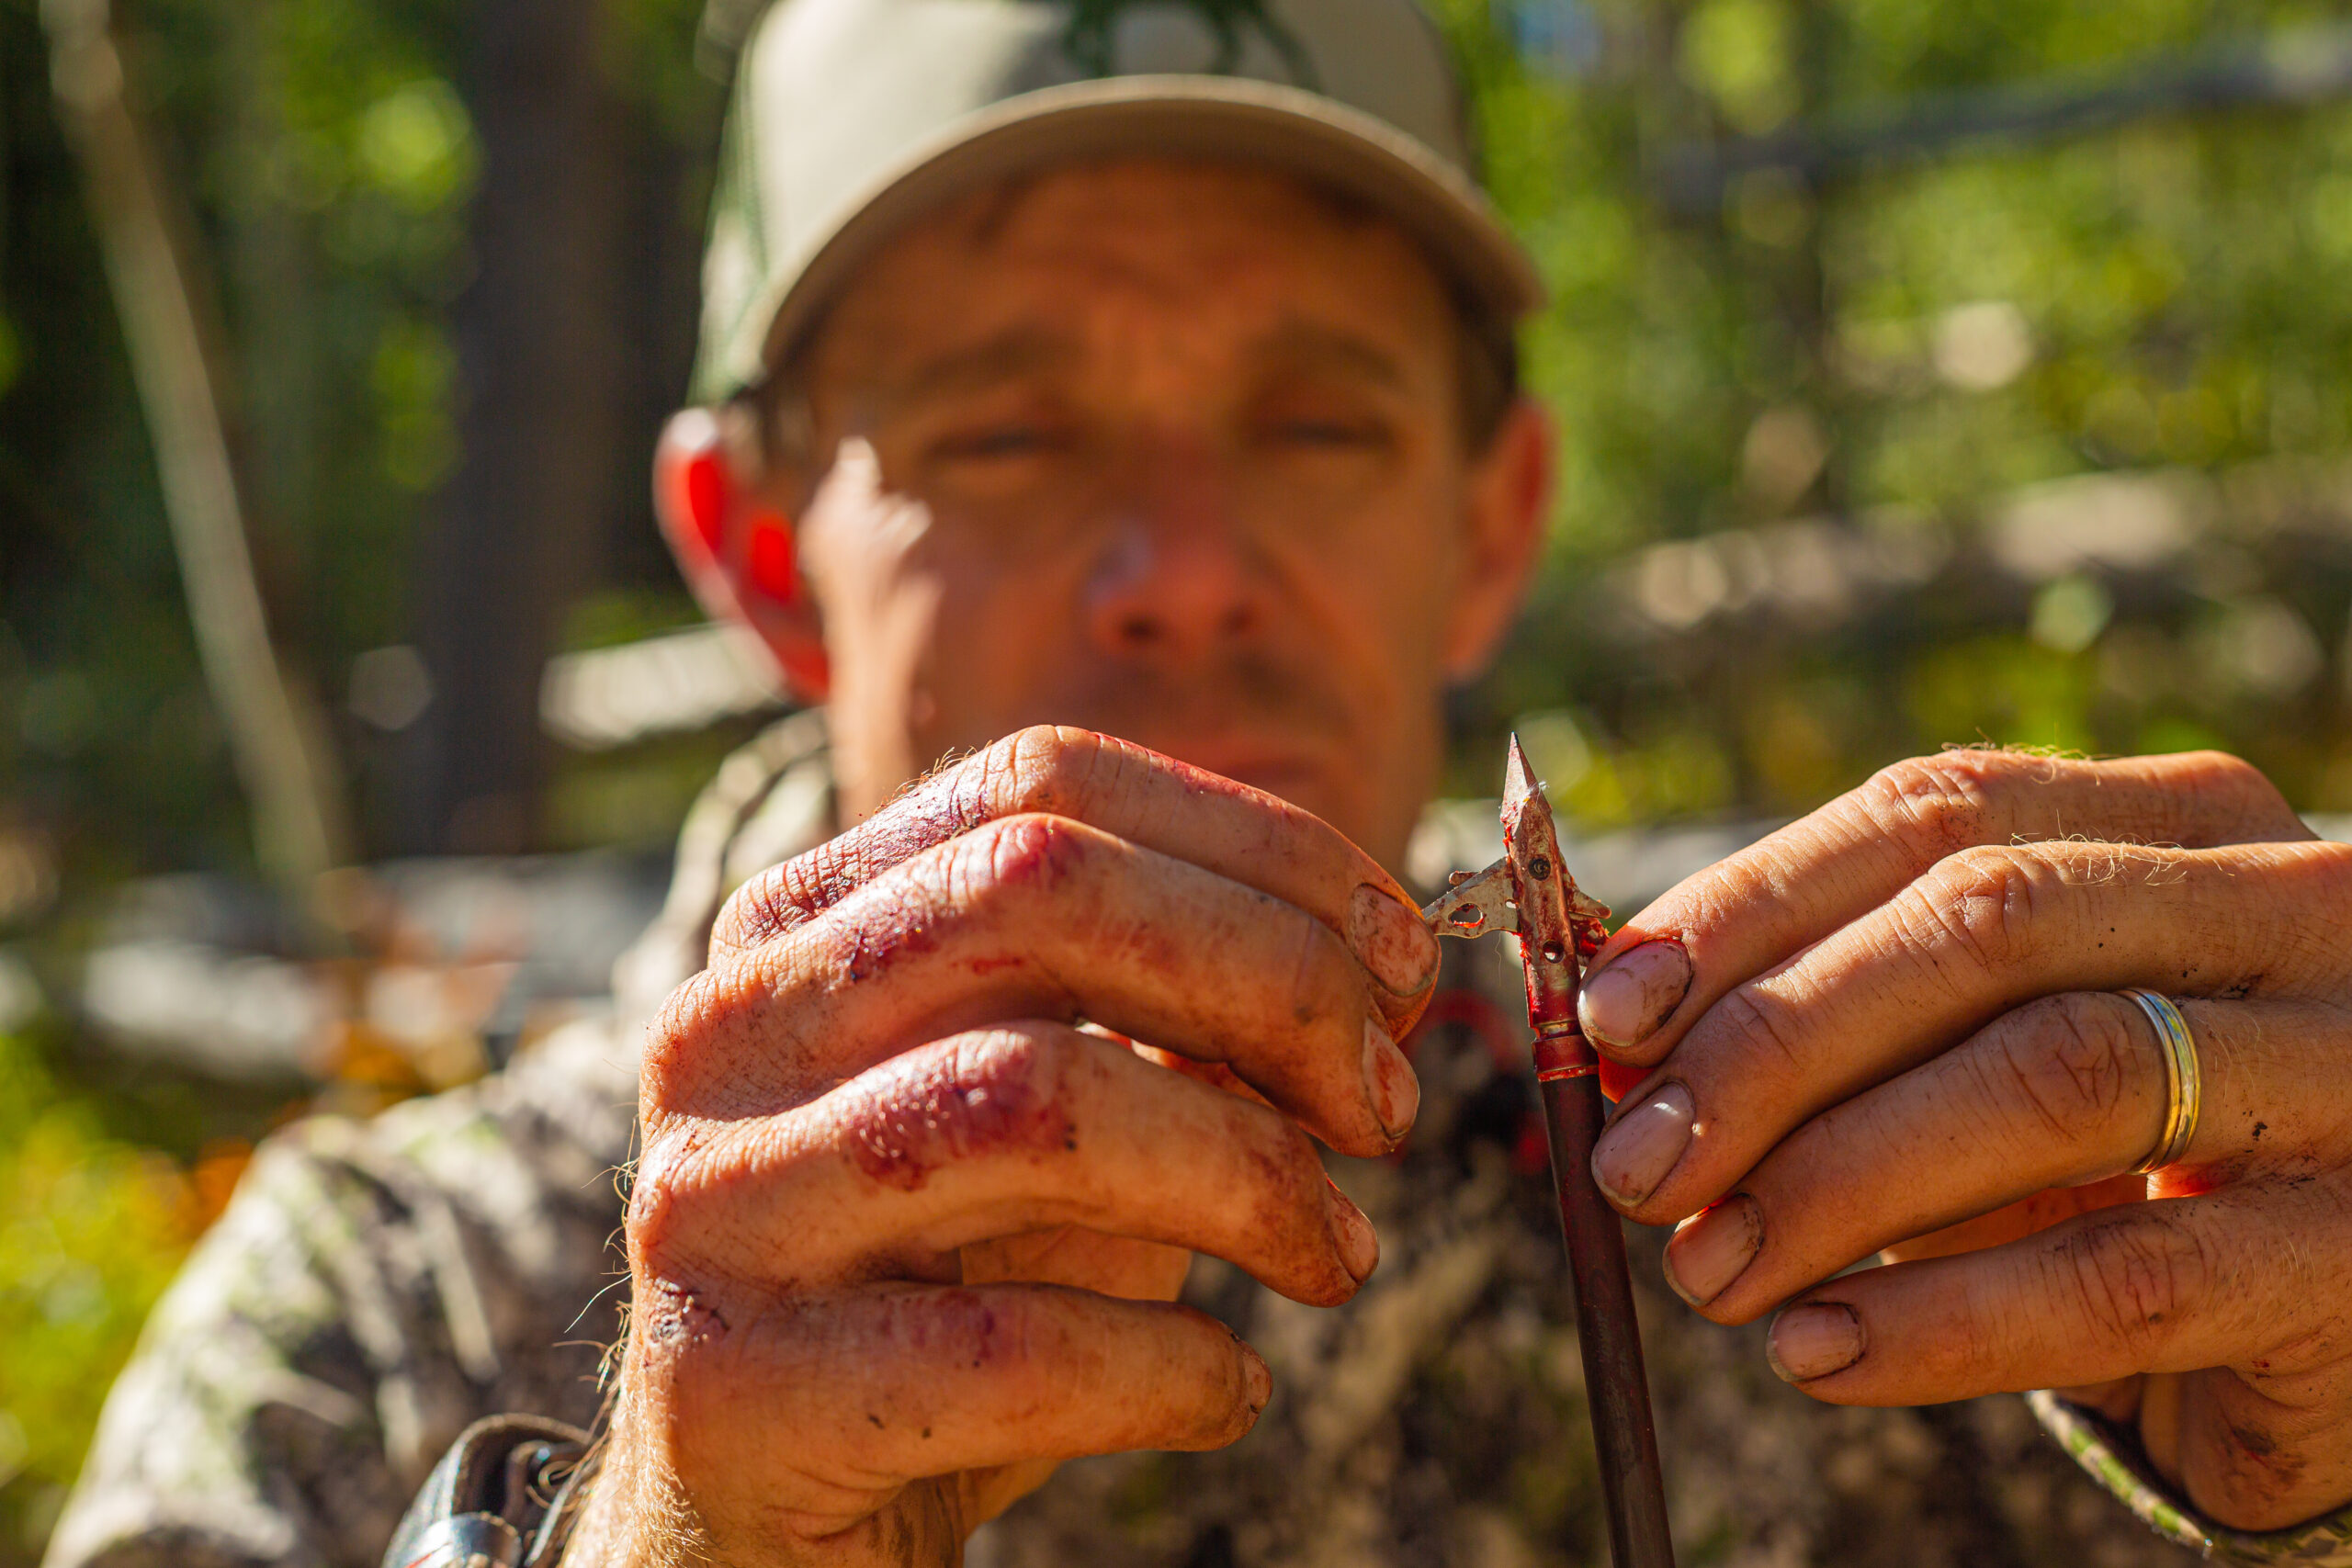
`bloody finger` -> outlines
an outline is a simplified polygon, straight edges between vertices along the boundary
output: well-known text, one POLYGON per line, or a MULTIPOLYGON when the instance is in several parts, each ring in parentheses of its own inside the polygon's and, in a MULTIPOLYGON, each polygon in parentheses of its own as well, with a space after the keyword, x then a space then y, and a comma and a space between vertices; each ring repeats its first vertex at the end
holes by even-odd
POLYGON ((1332 932, 1292 904, 1069 819, 1034 815, 998 821, 930 850, 875 879, 786 938, 709 970, 674 995, 650 1032, 643 1077, 649 1111, 724 1117, 769 1113, 806 1100, 902 1050, 956 1032, 1016 1019, 1087 1020, 1200 1062, 1222 1063, 1335 1147, 1363 1156, 1387 1152, 1411 1123, 1419 1089, 1370 995, 1362 969, 1332 932))
POLYGON ((1249 1430, 1272 1391, 1263 1360, 1216 1321, 1182 1305, 1122 1301, 1055 1285, 999 1284, 978 1287, 883 1286, 742 1311, 740 1321, 690 1296, 641 1302, 634 1388, 644 1391, 633 1422, 673 1449, 667 1456, 724 1559, 729 1540, 782 1528, 809 1540, 858 1526, 910 1481, 961 1472, 1139 1449, 1194 1450, 1223 1447, 1249 1430))
POLYGON ((1152 1066, 1120 1043, 1057 1025, 1034 1022, 954 1036, 900 1055, 794 1112, 718 1127, 686 1122, 662 1131, 641 1160, 631 1234, 661 1272, 694 1272, 718 1258, 769 1259, 768 1290, 808 1293, 877 1278, 933 1278, 959 1247, 1069 1224, 1223 1257, 1293 1299, 1328 1306, 1348 1299, 1378 1259, 1370 1223, 1330 1184, 1306 1136, 1277 1111, 1152 1066))
POLYGON ((1385 869, 1318 818, 1277 797, 1122 740, 1068 728, 1040 727, 1015 734, 926 778, 863 822, 814 850, 752 880, 729 901, 711 937, 714 956, 743 952, 792 930, 896 865, 992 822, 1034 812, 1065 818, 1241 883, 1305 909, 1344 940, 1380 985, 1393 1032, 1410 1026, 1436 973, 1438 951, 1405 891, 1385 869))

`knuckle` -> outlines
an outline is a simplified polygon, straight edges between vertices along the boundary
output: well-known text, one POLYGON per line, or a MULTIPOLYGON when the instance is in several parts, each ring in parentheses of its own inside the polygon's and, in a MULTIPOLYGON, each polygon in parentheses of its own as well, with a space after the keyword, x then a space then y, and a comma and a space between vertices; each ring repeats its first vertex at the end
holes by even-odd
POLYGON ((687 1228, 689 1216, 701 1186, 700 1133, 691 1127, 649 1138, 630 1174, 625 1223, 631 1252, 640 1266, 666 1271, 687 1228))
POLYGON ((1863 797, 1874 818, 1888 829, 1915 841, 1929 857, 1938 859, 1984 841, 1997 807, 1997 797, 2015 773, 2015 761, 2003 753, 1983 750, 1958 750, 1905 760, 1879 771, 1863 787, 1863 797))
POLYGON ((738 1115, 785 1097, 820 1093, 831 1080, 810 1081, 805 1077, 820 1030, 810 1009, 809 982, 797 958, 769 949, 715 964, 674 988, 644 1028, 639 1069, 640 1119, 650 1129, 676 1115, 690 1113, 738 1115))
POLYGON ((1038 812, 1024 812, 998 819, 956 841, 948 850, 946 869, 954 903, 982 902, 1058 891, 1095 863, 1102 846, 1099 837, 1068 818, 1038 812))
POLYGON ((1103 759, 1118 747, 1087 730, 1036 725, 1012 734, 918 781, 873 818, 752 878, 727 900, 714 929, 714 945, 744 950, 788 934, 880 874, 934 847, 956 841, 1013 817, 1035 813, 1082 818, 1099 791, 1103 759))
POLYGON ((990 749, 983 769, 985 789, 999 812, 1041 812, 1083 818, 1115 782, 1124 760, 1122 748, 1093 732, 1064 726, 1039 725, 1027 728, 990 749))
POLYGON ((835 1104, 839 1146, 852 1164, 874 1183, 910 1192, 921 1188, 942 1168, 992 1156, 1050 1157, 1078 1150, 1069 1082, 1073 1069, 1085 1060, 1074 1042, 1017 1028, 958 1036, 938 1047, 895 1059, 853 1081, 835 1104))
POLYGON ((630 1316, 633 1370, 642 1371, 650 1362, 662 1368, 678 1397, 691 1405, 715 1397, 722 1398, 749 1337, 734 1335, 728 1313, 701 1288, 664 1272, 642 1273, 630 1316))
POLYGON ((757 946, 791 932, 831 899, 825 893, 839 878, 841 853, 834 840, 785 863, 768 868, 753 876, 727 898, 714 924, 715 944, 741 950, 757 946))
POLYGON ((2218 794, 2223 792, 2246 804, 2267 804, 2274 799, 2284 804, 2264 773, 2244 759, 2216 750, 2189 753, 2176 759, 2176 765, 2185 771, 2195 788, 2218 794))
POLYGON ((733 965, 713 965, 686 979, 670 993, 647 1025, 640 1077, 648 1111, 658 1111, 669 1102, 672 1090, 730 1034, 739 1010, 741 984, 733 965))
POLYGON ((2041 863, 2006 846, 1978 845, 1946 857, 1895 900, 1895 914, 1915 927, 1915 936, 1925 948, 1955 950, 1981 970, 2005 966, 2027 949, 2044 892, 2041 863))
POLYGON ((929 1296, 919 1320, 905 1324, 918 1354, 956 1356, 974 1371, 1003 1377, 1010 1387, 1035 1386, 1047 1379, 1067 1375, 1071 1347, 1068 1325, 1029 1296, 1009 1292, 949 1289, 929 1296))
POLYGON ((1301 1031, 1316 1030, 1339 1021, 1350 1022, 1368 1012, 1369 998, 1361 969, 1329 930, 1309 914, 1292 906, 1280 905, 1283 916, 1295 934, 1287 986, 1287 1002, 1291 1022, 1301 1031))
MULTIPOLYGON (((1807 1055, 1801 1043, 1802 1033, 1787 1009, 1752 986, 1742 986, 1726 994, 1714 1007, 1722 1027, 1739 1042, 1763 1046, 1781 1067, 1793 1076, 1804 1072, 1807 1055)), ((1751 1064, 1743 1064, 1741 1077, 1745 1078, 1752 1069, 1751 1064)))
POLYGON ((2051 1254, 2060 1286, 2072 1301, 2085 1331, 2141 1359, 2150 1356, 2173 1334, 2180 1311, 2199 1295, 2209 1268, 2201 1244, 2191 1228, 2129 1214, 2116 1220, 2088 1224, 2066 1236, 2051 1254))
POLYGON ((2261 974, 2218 993, 2225 997, 2317 981, 2332 990, 2339 987, 2352 950, 2352 845, 2317 840, 2293 844, 2266 845, 2245 852, 2267 886, 2268 896, 2259 907, 2271 931, 2267 947, 2273 960, 2261 974))
POLYGON ((1066 1039, 1027 1029, 1005 1028, 958 1036, 947 1043, 938 1083, 956 1098, 948 1110, 953 1126, 944 1128, 968 1143, 970 1135, 1046 1103, 1061 1100, 1074 1053, 1066 1039))
POLYGON ((2162 763, 2170 798, 2179 802, 2177 835, 2202 843, 2310 839, 2311 832, 2264 772, 2243 759, 2216 750, 2165 757, 2162 763))
POLYGON ((2015 1025, 2003 1031, 2001 1061, 2008 1087, 2053 1134, 2067 1135, 2113 1112, 2121 1102, 2144 1051, 2120 1005, 2109 998, 2081 993, 2042 999, 2014 1014, 2015 1025))

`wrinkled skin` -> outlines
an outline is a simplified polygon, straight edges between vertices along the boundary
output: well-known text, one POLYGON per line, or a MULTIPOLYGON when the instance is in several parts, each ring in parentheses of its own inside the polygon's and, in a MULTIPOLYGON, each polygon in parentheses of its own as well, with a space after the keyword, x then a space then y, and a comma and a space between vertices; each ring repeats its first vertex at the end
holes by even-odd
POLYGON ((1587 1028, 1635 1089, 1594 1151, 1595 1177, 1633 1218, 1681 1226, 1667 1249, 1669 1282, 1711 1319, 1739 1324, 1780 1309, 1770 1340, 1775 1370, 1815 1397, 1847 1404, 1913 1404, 2050 1386, 2138 1427, 2151 1459, 2203 1512, 2239 1529, 2283 1529, 2352 1498, 2352 848, 2318 841, 2253 769, 2216 753, 2089 763, 1969 750, 1906 762, 1743 853, 1691 878, 1633 919, 1602 953, 1583 1008, 1587 1028), (2169 1090, 2155 1028, 2118 989, 2138 986, 2177 998, 2202 1062, 2203 1113, 2182 1162, 2145 1177, 2129 1175, 2159 1144, 2169 1090), (1883 1249, 1892 1266, 1828 1278, 1883 1249))
POLYGON ((1390 878, 1351 844, 1296 808, 1121 742, 1051 729, 1025 732, 933 779, 833 843, 746 886, 721 919, 709 971, 676 994, 654 1027, 643 1077, 647 1140, 628 1218, 637 1294, 629 1372, 631 1437, 655 1447, 712 1554, 731 1561, 936 1561, 1065 1455, 1120 1449, 1216 1447, 1245 1431, 1271 1392, 1265 1366, 1219 1325, 1169 1302, 1194 1249, 1229 1258, 1295 1300, 1327 1305, 1350 1298, 1378 1258, 1371 1225, 1325 1177, 1307 1134, 1358 1156, 1386 1153, 1410 1123, 1419 1090, 1391 1036, 1412 1019, 1435 974, 1435 946, 1390 878))
POLYGON ((823 615, 838 779, 848 832, 741 889, 719 920, 708 966, 650 1028, 628 1233, 634 1304, 610 1450, 571 1559, 585 1562, 932 1563, 956 1561, 964 1537, 1074 1454, 1220 1446, 1247 1431, 1271 1393, 1265 1364, 1222 1325, 1174 1303, 1193 1250, 1223 1256, 1298 1302, 1346 1302, 1378 1259, 1372 1226, 1324 1176, 1315 1143, 1362 1156, 1386 1153, 1411 1124, 1419 1089, 1396 1045, 1434 984, 1436 946, 1388 872, 1435 774, 1443 683, 1476 669, 1508 622, 1540 540, 1549 461, 1541 419, 1524 403, 1474 453, 1458 417, 1456 323, 1436 275, 1401 235, 1272 176, 1236 168, 1139 164, 1076 168, 948 212, 898 239, 838 304, 810 357, 808 394, 824 472, 774 476, 823 615), (966 760, 900 793, 931 759, 977 748, 966 760))
MULTIPOLYGON (((837 305, 808 362, 812 470, 770 476, 820 607, 846 833, 741 890, 719 923, 709 964, 650 1030, 628 1239, 635 1301, 610 1448, 573 1550, 579 1562, 953 1563, 967 1533, 1075 1454, 1230 1442, 1269 1397, 1265 1366, 1220 1325, 1171 1303, 1193 1250, 1224 1256, 1296 1301, 1344 1303, 1377 1261, 1377 1238, 1322 1176, 1313 1143, 1374 1155, 1409 1126, 1419 1092, 1394 1045, 1432 984, 1436 955, 1387 873, 1436 774, 1442 684, 1476 670, 1509 620, 1539 542, 1549 463, 1540 418, 1523 403, 1474 452, 1457 420, 1453 327, 1435 276, 1401 237, 1267 175, 1148 163, 1074 169, 955 209, 899 238, 837 305), (933 759, 985 748, 901 795, 933 759)), ((2348 1278, 2343 1034, 2352 852, 2318 844, 2244 765, 2209 757, 2090 764, 1959 752, 1905 765, 1668 896, 1614 938, 1585 994, 1585 1022, 1631 1089, 1595 1171, 1635 1218, 1687 1224, 1668 1252, 1677 1288, 1724 1322, 1773 1311, 1776 1366, 1815 1398, 1886 1404, 2061 1383, 2140 1422, 2153 1453, 2225 1523, 2276 1525, 2352 1496, 2338 1308, 2348 1278), (2208 1110, 2187 1163, 2145 1182, 2123 1177, 2156 1140, 2164 1084, 2150 1030, 2112 988, 2139 983, 2183 996, 2205 1052, 2208 1110), (1907 1262, 1829 1280, 1880 1247, 1907 1262)))

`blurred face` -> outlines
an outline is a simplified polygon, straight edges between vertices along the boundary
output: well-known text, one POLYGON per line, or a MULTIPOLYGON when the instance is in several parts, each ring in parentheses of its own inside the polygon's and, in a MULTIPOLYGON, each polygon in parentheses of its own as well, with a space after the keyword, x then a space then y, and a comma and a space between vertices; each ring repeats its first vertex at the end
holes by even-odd
POLYGON ((1476 669, 1507 622, 1540 530, 1548 462, 1540 421, 1522 407, 1487 452, 1467 453, 1459 423, 1456 320, 1438 277, 1409 240, 1385 222, 1346 213, 1279 175, 1233 166, 1136 163, 1080 166, 966 202, 899 237, 838 302, 808 355, 805 387, 823 474, 792 477, 801 564, 821 613, 839 773, 847 814, 861 817, 938 759, 1037 721, 1077 725, 1122 736, 1293 799, 1393 863, 1435 777, 1443 686, 1476 669))

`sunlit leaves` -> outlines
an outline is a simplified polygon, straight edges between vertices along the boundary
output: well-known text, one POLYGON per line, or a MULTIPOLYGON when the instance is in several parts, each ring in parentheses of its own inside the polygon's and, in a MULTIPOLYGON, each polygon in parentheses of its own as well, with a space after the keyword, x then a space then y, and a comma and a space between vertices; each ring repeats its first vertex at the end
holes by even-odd
POLYGON ((1515 0, 1450 0, 1445 16, 1473 69, 1501 201, 1532 245, 1555 295, 1527 335, 1530 382, 1559 415, 1563 477, 1550 577, 1508 662, 1463 708, 1468 758, 1515 712, 1575 710, 1592 764, 1577 806, 1600 821, 1637 820, 1683 808, 1626 781, 1673 774, 1705 742, 1724 761, 1725 810, 1798 809, 1901 753, 1977 739, 2114 751, 2195 738, 2248 752, 2312 805, 2352 805, 2352 761, 2338 758, 2351 560, 2315 541, 2287 547, 2270 532, 2295 509, 2243 516, 2229 494, 2279 458, 2344 460, 2352 429, 2352 106, 2168 115, 2041 145, 1962 144, 1811 188, 1775 172, 1733 178, 1713 217, 1669 219, 1651 185, 1668 151, 1818 122, 1866 127, 1952 95, 2036 83, 2118 81, 2184 54, 2279 39, 2337 12, 2283 0, 1621 0, 1589 7, 1602 46, 1570 72, 1513 56, 1515 0), (1602 563, 1651 542, 1817 514, 1858 519, 1883 506, 1935 520, 1968 552, 2019 490, 2071 475, 2143 471, 2211 475, 2223 493, 2211 543, 2168 565, 2055 570, 2006 581, 1966 569, 1944 589, 1833 624, 1789 625, 1756 610, 1713 614, 1661 641, 1611 647, 1602 563))
POLYGON ((60 1095, 24 1039, 0 1033, 0 1514, 40 1527, 77 1472, 107 1384, 127 1356, 144 1315, 177 1266, 191 1238, 193 1207, 188 1183, 168 1159, 106 1139, 85 1107, 60 1095))
POLYGON ((358 118, 356 151, 359 166, 371 182, 413 210, 428 211, 445 207, 469 193, 475 173, 477 154, 469 118, 454 88, 439 78, 426 77, 402 85, 370 103, 358 118))
POLYGON ((1800 107, 1800 91, 1795 73, 1797 47, 1794 18, 1781 0, 1705 0, 1684 20, 1678 39, 1677 63, 1683 80, 1713 100, 1725 123, 1747 134, 1761 134, 1778 128, 1800 107))
POLYGON ((388 321, 379 340, 370 369, 370 383, 376 395, 382 434, 381 460, 385 475, 405 490, 424 491, 440 482, 455 465, 458 448, 449 405, 456 375, 455 355, 445 332, 435 323, 413 317, 388 321))

